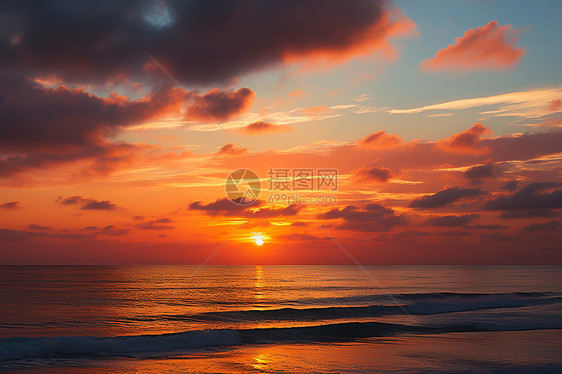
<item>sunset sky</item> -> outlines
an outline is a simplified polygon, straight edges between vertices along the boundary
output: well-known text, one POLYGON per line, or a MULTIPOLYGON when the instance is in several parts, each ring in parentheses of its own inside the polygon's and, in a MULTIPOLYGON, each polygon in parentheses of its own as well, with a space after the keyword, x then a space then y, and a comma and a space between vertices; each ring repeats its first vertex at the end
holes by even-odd
POLYGON ((352 264, 346 251, 363 264, 562 264, 562 32, 562 3, 558 1, 396 1, 321 1, 141 2, 44 2, 2 1, 0 9, 0 264, 199 264, 206 260, 219 264, 352 264), (336 204, 272 204, 268 181, 269 169, 337 169, 338 190, 282 192, 304 196, 336 196, 336 204), (250 168, 261 177, 262 189, 257 201, 247 206, 235 205, 225 194, 225 182, 231 170, 250 168), (257 246, 256 235, 265 243, 257 246))

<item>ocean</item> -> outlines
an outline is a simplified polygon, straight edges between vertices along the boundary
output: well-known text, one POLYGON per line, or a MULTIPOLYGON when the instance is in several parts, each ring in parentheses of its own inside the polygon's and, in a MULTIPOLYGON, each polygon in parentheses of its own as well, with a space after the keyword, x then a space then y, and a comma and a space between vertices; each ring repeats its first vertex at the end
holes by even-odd
POLYGON ((562 373, 562 266, 366 266, 369 276, 356 266, 1 266, 0 274, 0 371, 10 373, 302 373, 435 373, 562 373))

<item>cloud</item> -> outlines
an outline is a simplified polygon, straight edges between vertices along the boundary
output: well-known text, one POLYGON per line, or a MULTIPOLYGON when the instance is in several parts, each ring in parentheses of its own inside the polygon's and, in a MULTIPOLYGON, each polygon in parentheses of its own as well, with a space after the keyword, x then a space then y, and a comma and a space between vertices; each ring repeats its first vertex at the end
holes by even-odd
POLYGON ((18 201, 11 201, 13 202, 8 202, 1 204, 0 205, 0 209, 6 209, 11 210, 21 208, 18 201))
POLYGON ((482 70, 506 70, 512 68, 520 59, 525 54, 525 50, 516 46, 518 30, 514 29, 511 25, 499 25, 497 21, 491 21, 488 25, 467 30, 463 37, 455 38, 455 43, 437 52, 435 57, 424 61, 420 64, 421 68, 427 71, 459 71, 482 70))
POLYGON ((383 167, 374 167, 365 167, 356 169, 351 172, 355 179, 361 182, 365 182, 386 183, 394 175, 391 169, 383 167))
POLYGON ((0 230, 0 241, 5 242, 11 242, 26 241, 37 235, 36 233, 25 231, 14 230, 3 228, 1 229, 0 230))
POLYGON ((318 215, 318 219, 324 219, 328 220, 337 219, 343 219, 343 223, 337 226, 338 229, 352 230, 370 232, 384 232, 392 230, 394 227, 407 224, 407 220, 405 216, 397 215, 394 210, 375 203, 370 203, 361 208, 351 205, 347 206, 342 209, 336 208, 324 213, 318 215))
POLYGON ((247 152, 247 148, 246 147, 242 148, 236 146, 232 143, 223 146, 217 153, 219 155, 231 155, 233 156, 243 154, 247 152))
POLYGON ((194 202, 189 205, 189 210, 196 210, 205 211, 209 215, 225 215, 229 216, 236 215, 245 210, 251 209, 260 206, 262 202, 260 200, 256 200, 252 203, 243 205, 234 203, 231 199, 227 198, 221 198, 223 199, 218 199, 214 202, 206 204, 204 204, 200 201, 194 202))
POLYGON ((250 218, 269 218, 285 216, 293 216, 297 215, 299 211, 304 207, 298 204, 291 204, 284 208, 259 208, 259 210, 245 211, 240 215, 250 218))
POLYGON ((432 195, 428 195, 415 199, 410 203, 410 207, 417 208, 436 208, 448 205, 461 199, 477 197, 484 194, 483 190, 477 189, 453 187, 452 188, 448 188, 432 195))
POLYGON ((517 180, 513 180, 511 181, 510 181, 501 186, 501 190, 502 189, 512 192, 518 189, 518 182, 517 180))
POLYGON ((405 230, 403 231, 398 232, 393 236, 396 238, 404 238, 421 237, 425 237, 430 236, 432 235, 428 232, 412 230, 405 230))
POLYGON ((558 220, 554 220, 544 223, 536 223, 530 224, 524 227, 523 230, 526 231, 534 232, 541 231, 550 231, 555 232, 553 231, 558 231, 559 229, 562 224, 562 222, 558 220))
POLYGON ((331 113, 333 109, 325 105, 319 105, 321 106, 302 108, 294 109, 292 112, 300 114, 306 116, 310 116, 323 115, 331 113))
POLYGON ((293 233, 289 234, 279 235, 275 238, 291 241, 312 241, 325 240, 328 238, 324 238, 309 234, 303 233, 293 233))
POLYGON ((199 201, 190 204, 189 209, 204 211, 209 215, 214 216, 230 216, 251 218, 260 219, 289 216, 295 216, 303 207, 303 205, 293 204, 287 206, 283 208, 261 207, 262 203, 259 199, 252 203, 244 205, 237 204, 228 198, 223 198, 211 203, 204 204, 199 201))
POLYGON ((432 217, 428 219, 428 223, 433 226, 440 227, 452 227, 463 226, 480 217, 480 215, 476 214, 466 214, 468 215, 455 216, 453 215, 432 217))
MULTIPOLYGON (((484 97, 480 97, 456 100, 414 108, 406 109, 389 109, 388 112, 394 114, 412 114, 435 110, 441 111, 446 110, 464 110, 481 107, 490 107, 485 111, 480 112, 480 114, 490 116, 513 116, 529 118, 538 118, 552 113, 550 105, 553 99, 562 96, 562 87, 556 87, 554 88, 536 89, 532 90, 512 92, 508 93, 484 97)), ((562 107, 555 110, 562 111, 562 107)))
POLYGON ((103 201, 99 201, 94 199, 88 198, 84 198, 80 196, 74 196, 66 198, 59 197, 56 201, 58 203, 65 206, 72 205, 80 205, 82 210, 115 210, 119 208, 118 206, 114 204, 107 200, 103 201))
POLYGON ((551 112, 556 112, 562 109, 562 103, 560 99, 561 98, 557 98, 552 100, 548 107, 548 110, 551 112))
POLYGON ((291 97, 297 98, 301 97, 305 97, 306 95, 306 93, 301 90, 302 89, 297 88, 296 89, 288 93, 288 96, 291 97))
POLYGON ((141 99, 133 101, 113 93, 109 98, 103 98, 89 93, 82 89, 70 89, 64 86, 56 88, 47 88, 20 76, 10 76, 0 73, 0 150, 4 151, 47 150, 51 151, 55 147, 60 149, 60 153, 71 151, 75 148, 102 144, 104 136, 111 135, 118 129, 173 113, 178 113, 185 98, 180 89, 161 88, 141 99))
POLYGON ((467 231, 463 231, 453 230, 451 231, 440 231, 435 233, 438 235, 448 237, 460 237, 469 236, 472 234, 471 233, 467 231))
POLYGON ((109 201, 98 201, 94 200, 88 202, 83 205, 81 209, 86 210, 114 210, 118 208, 117 205, 114 204, 109 201))
POLYGON ((477 155, 485 153, 488 151, 486 148, 478 147, 482 135, 487 134, 491 131, 480 123, 475 123, 471 128, 454 135, 446 139, 436 143, 436 146, 441 148, 450 152, 473 154, 477 155))
POLYGON ((481 140, 482 148, 491 150, 487 156, 497 162, 512 160, 528 160, 541 157, 542 156, 556 154, 562 152, 562 131, 556 130, 545 131, 547 132, 533 133, 528 133, 512 135, 508 135, 492 139, 485 139, 481 140))
POLYGON ((475 225, 467 226, 467 228, 482 230, 495 230, 504 229, 508 228, 508 226, 496 224, 490 224, 486 225, 482 224, 477 224, 475 225))
POLYGON ((258 121, 249 124, 240 130, 250 135, 260 135, 275 132, 283 132, 290 131, 294 128, 284 125, 276 125, 272 123, 262 121, 258 121))
POLYGON ((169 218, 165 217, 157 219, 156 219, 145 222, 137 226, 139 229, 144 230, 168 230, 176 228, 172 225, 169 224, 173 222, 174 221, 169 218))
POLYGON ((401 144, 402 140, 398 135, 388 134, 384 131, 379 131, 369 135, 365 138, 361 140, 358 144, 361 147, 372 149, 382 149, 393 148, 401 144))
POLYGON ((188 119, 204 122, 214 122, 215 120, 223 121, 228 120, 248 110, 252 104, 255 92, 247 88, 242 88, 233 92, 222 91, 215 88, 203 96, 192 94, 193 99, 196 103, 190 106, 185 116, 188 119))
POLYGON ((40 226, 42 225, 31 223, 28 228, 31 230, 36 230, 47 231, 52 230, 52 228, 45 226, 40 226))
POLYGON ((528 210, 535 211, 545 210, 545 214, 550 214, 550 210, 562 208, 562 190, 558 189, 551 192, 549 191, 561 186, 561 183, 551 182, 533 182, 522 188, 518 191, 510 195, 504 196, 499 196, 487 202, 484 206, 485 209, 492 210, 508 211, 517 210, 528 210))
POLYGON ((469 179, 473 179, 492 178, 496 176, 497 172, 495 164, 491 162, 483 165, 479 165, 471 167, 464 172, 464 176, 469 179))
POLYGON ((229 81, 242 74, 285 63, 319 60, 331 64, 347 61, 355 57, 381 52, 386 56, 393 57, 397 54, 387 39, 410 34, 415 27, 414 23, 396 10, 386 8, 387 3, 383 1, 359 1, 315 0, 278 2, 260 1, 231 1, 227 4, 211 2, 165 2, 129 1, 100 7, 99 2, 91 0, 81 2, 79 7, 47 0, 39 3, 13 2, 4 6, 3 11, 11 21, 3 24, 4 33, 18 43, 3 42, 0 52, 0 68, 15 69, 39 76, 58 74, 66 81, 85 81, 125 80, 132 76, 145 76, 147 72, 159 77, 164 75, 155 68, 146 52, 151 52, 179 81, 200 84, 229 81))
POLYGON ((528 209, 526 210, 513 210, 503 211, 500 216, 500 218, 511 219, 539 218, 552 218, 560 216, 560 212, 554 211, 550 209, 528 209))
POLYGON ((132 149, 137 146, 109 143, 105 138, 112 137, 120 129, 163 116, 178 113, 185 100, 184 91, 165 87, 157 89, 145 97, 133 101, 123 96, 112 94, 107 98, 97 96, 80 89, 70 89, 64 86, 56 88, 47 88, 21 76, 2 73, 0 77, 0 156, 0 176, 9 176, 28 169, 85 159, 104 158, 112 158, 115 153, 122 152, 125 148, 132 149))

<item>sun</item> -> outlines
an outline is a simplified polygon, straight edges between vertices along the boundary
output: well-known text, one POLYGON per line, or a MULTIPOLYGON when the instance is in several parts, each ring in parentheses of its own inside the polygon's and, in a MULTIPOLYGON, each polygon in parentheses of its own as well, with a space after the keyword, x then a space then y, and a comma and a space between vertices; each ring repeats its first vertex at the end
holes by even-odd
POLYGON ((254 240, 256 245, 261 246, 264 244, 264 237, 262 235, 256 234, 253 237, 254 240))

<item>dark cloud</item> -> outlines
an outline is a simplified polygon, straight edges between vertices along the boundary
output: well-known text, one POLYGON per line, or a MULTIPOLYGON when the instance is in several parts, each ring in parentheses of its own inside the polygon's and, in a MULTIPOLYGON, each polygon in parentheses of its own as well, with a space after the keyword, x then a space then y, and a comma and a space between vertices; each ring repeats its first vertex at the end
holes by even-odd
POLYGON ((176 228, 172 225, 169 224, 173 222, 174 221, 169 218, 165 217, 157 219, 156 219, 145 222, 139 225, 138 226, 139 229, 146 230, 168 230, 176 228))
POLYGON ((406 231, 401 231, 395 234, 394 237, 397 238, 404 238, 419 237, 423 237, 430 236, 432 235, 428 232, 413 230, 404 230, 406 231))
POLYGON ((33 81, 17 75, 0 74, 0 151, 50 150, 58 149, 61 154, 73 150, 77 147, 100 145, 104 143, 103 138, 121 128, 159 117, 179 108, 179 104, 185 100, 179 89, 163 88, 139 100, 131 101, 124 97, 115 95, 108 98, 99 97, 80 89, 71 89, 61 86, 55 89, 44 87, 33 81))
POLYGON ((518 189, 518 181, 514 180, 506 183, 502 186, 501 185, 501 189, 503 189, 512 192, 518 189))
POLYGON ((560 212, 554 211, 550 209, 530 209, 528 210, 515 210, 505 211, 500 214, 500 218, 512 219, 529 218, 552 218, 560 216, 560 212))
POLYGON ((553 130, 537 133, 527 133, 517 136, 511 135, 490 139, 483 139, 481 142, 486 149, 490 149, 489 157, 497 162, 513 160, 528 160, 550 154, 558 153, 562 152, 562 131, 559 129, 551 129, 553 130))
POLYGON ((189 205, 189 210, 196 210, 205 211, 209 215, 224 215, 231 216, 239 214, 243 211, 260 206, 262 202, 260 200, 256 200, 249 204, 238 204, 234 203, 231 199, 227 198, 221 198, 223 199, 218 199, 214 202, 206 204, 204 204, 200 201, 197 201, 189 205))
POLYGON ((554 220, 544 223, 536 223, 530 224, 524 227, 523 230, 526 231, 533 232, 548 231, 546 232, 554 231, 558 231, 560 227, 562 224, 562 222, 558 220, 554 220))
POLYGON ((28 228, 31 230, 40 230, 45 231, 52 230, 52 228, 45 226, 40 226, 42 225, 31 223, 28 228))
POLYGON ((438 235, 448 237, 460 237, 469 236, 472 234, 471 233, 467 231, 462 231, 452 230, 450 231, 440 231, 436 233, 438 235))
POLYGON ((62 199, 64 198, 59 197, 56 202, 62 205, 80 205, 82 210, 115 210, 119 208, 118 206, 114 204, 107 200, 101 201, 89 198, 84 198, 80 196, 75 196, 62 199))
POLYGON ((247 88, 242 88, 234 92, 222 91, 215 88, 203 96, 192 94, 193 97, 197 104, 190 107, 187 111, 186 118, 206 122, 213 122, 217 120, 221 121, 228 120, 239 114, 246 112, 252 104, 255 92, 247 88))
POLYGON ((96 230, 88 229, 86 233, 74 232, 67 229, 56 230, 46 227, 34 224, 30 224, 29 229, 34 231, 25 231, 6 229, 0 229, 0 241, 13 242, 27 241, 36 238, 49 238, 60 239, 79 240, 84 239, 88 240, 95 239, 98 235, 105 236, 120 236, 128 234, 128 230, 122 229, 115 229, 113 225, 106 226, 101 230, 94 232, 96 230))
POLYGON ((7 242, 26 241, 37 235, 37 234, 33 233, 33 232, 14 230, 2 228, 1 230, 0 228, 0 241, 3 242, 7 242))
POLYGON ((357 169, 352 171, 352 173, 357 180, 362 182, 366 182, 385 183, 393 176, 392 170, 388 168, 372 166, 373 167, 366 167, 357 169))
POLYGON ((392 230, 395 226, 404 225, 407 223, 406 217, 397 215, 393 209, 387 208, 379 204, 371 203, 361 209, 355 206, 349 205, 342 209, 336 208, 321 214, 317 217, 320 219, 344 219, 343 223, 337 226, 338 229, 344 229, 371 232, 384 232, 392 230))
POLYGON ((129 75, 140 75, 153 71, 147 51, 153 54, 181 81, 200 83, 226 81, 240 74, 318 52, 341 58, 346 54, 364 53, 360 48, 373 50, 389 47, 384 43, 387 37, 398 30, 410 27, 405 20, 398 22, 391 21, 383 1, 354 0, 342 2, 337 0, 239 1, 220 2, 196 1, 150 1, 102 2, 90 0, 77 2, 69 1, 3 1, 0 6, 1 21, 0 64, 1 68, 16 68, 30 74, 42 75, 57 74, 68 80, 82 81, 89 80, 126 79, 129 75))
POLYGON ((86 210, 114 210, 118 208, 117 206, 109 201, 105 200, 107 201, 91 201, 83 205, 81 209, 86 210))
POLYGON ((81 89, 69 89, 63 86, 53 89, 43 87, 35 82, 17 75, 11 76, 1 72, 0 77, 0 157, 0 176, 10 176, 26 170, 85 159, 98 159, 98 167, 107 166, 108 162, 136 149, 134 145, 113 144, 106 140, 122 128, 147 121, 178 110, 185 99, 178 89, 162 88, 139 100, 131 101, 124 97, 113 95, 108 98, 104 98, 93 95, 81 89))
POLYGON ((483 233, 479 235, 482 238, 486 240, 496 241, 501 242, 507 242, 513 240, 513 237, 510 236, 506 234, 498 232, 493 232, 495 233, 483 233))
POLYGON ((296 204, 292 204, 284 208, 261 208, 255 211, 244 211, 242 215, 249 218, 268 218, 288 216, 295 216, 304 206, 296 204))
POLYGON ((501 210, 505 211, 518 210, 530 210, 532 211, 549 210, 562 208, 562 190, 549 191, 561 186, 561 183, 551 182, 533 182, 522 188, 518 191, 510 195, 504 196, 500 196, 487 202, 484 206, 485 209, 492 210, 501 210))
POLYGON ((109 225, 105 227, 99 232, 100 235, 117 236, 123 236, 128 234, 130 230, 124 229, 116 229, 113 225, 109 225))
POLYGON ((70 89, 64 86, 56 88, 48 88, 22 76, 0 73, 0 156, 6 155, 0 158, 0 176, 8 176, 30 169, 86 159, 94 159, 93 170, 99 172, 111 171, 113 165, 133 157, 141 150, 141 146, 122 143, 113 143, 109 141, 122 129, 166 116, 180 115, 185 108, 187 118, 208 122, 214 119, 202 111, 199 105, 203 105, 217 120, 226 120, 248 109, 255 93, 245 87, 234 92, 214 90, 202 96, 166 86, 156 86, 153 92, 137 100, 130 100, 126 97, 112 94, 107 98, 96 96, 82 89, 70 89), (189 100, 190 95, 198 99, 198 103, 189 100))
POLYGON ((17 201, 11 201, 13 202, 8 202, 1 204, 0 205, 0 209, 10 209, 8 210, 16 209, 20 208, 19 202, 17 201))
POLYGON ((432 217, 428 219, 428 223, 433 226, 440 227, 450 227, 463 226, 480 217, 480 215, 476 214, 469 214, 467 215, 455 216, 453 215, 432 217))
POLYGON ((302 205, 294 204, 289 205, 283 208, 266 208, 264 207, 257 209, 262 203, 261 201, 257 200, 250 204, 244 205, 236 204, 231 200, 227 198, 224 198, 208 204, 203 204, 200 202, 191 203, 188 209, 205 211, 209 215, 231 216, 252 218, 259 219, 288 216, 295 216, 303 207, 302 205))
POLYGON ((445 206, 461 199, 477 197, 484 194, 483 190, 477 189, 453 187, 452 188, 448 188, 432 195, 427 195, 414 200, 410 203, 410 207, 419 208, 436 208, 445 206))
POLYGON ((467 228, 485 230, 495 230, 504 229, 508 228, 508 226, 496 224, 487 224, 489 225, 481 224, 475 224, 477 225, 467 226, 467 228))
POLYGON ((464 172, 464 176, 470 179, 476 179, 491 178, 495 177, 497 172, 496 167, 493 163, 486 163, 488 164, 475 166, 471 167, 464 172))

